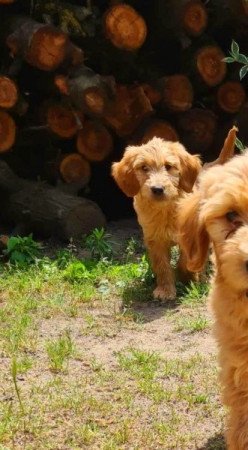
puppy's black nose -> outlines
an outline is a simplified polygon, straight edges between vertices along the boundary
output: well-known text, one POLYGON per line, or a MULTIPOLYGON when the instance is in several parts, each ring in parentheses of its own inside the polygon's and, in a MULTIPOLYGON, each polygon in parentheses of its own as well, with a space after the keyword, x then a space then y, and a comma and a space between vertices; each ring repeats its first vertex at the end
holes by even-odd
POLYGON ((161 187, 154 186, 152 187, 151 188, 151 189, 153 193, 153 194, 158 195, 158 196, 163 194, 164 193, 164 189, 161 187))

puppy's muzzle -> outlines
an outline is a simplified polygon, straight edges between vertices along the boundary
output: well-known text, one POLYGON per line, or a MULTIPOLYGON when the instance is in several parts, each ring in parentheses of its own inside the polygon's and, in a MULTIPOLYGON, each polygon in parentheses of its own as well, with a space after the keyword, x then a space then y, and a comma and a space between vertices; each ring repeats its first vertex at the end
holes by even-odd
POLYGON ((164 188, 160 186, 152 186, 151 189, 152 192, 155 196, 160 197, 163 195, 164 195, 164 188))

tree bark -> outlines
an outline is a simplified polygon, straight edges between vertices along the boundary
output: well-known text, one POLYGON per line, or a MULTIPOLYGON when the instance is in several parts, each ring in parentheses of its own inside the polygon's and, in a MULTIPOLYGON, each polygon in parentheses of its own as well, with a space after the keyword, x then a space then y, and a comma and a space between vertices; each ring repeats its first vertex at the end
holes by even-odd
POLYGON ((62 75, 57 75, 55 78, 55 83, 61 93, 69 96, 75 106, 91 116, 103 116, 110 101, 110 99, 114 93, 114 83, 112 77, 102 77, 86 66, 80 66, 72 73, 70 77, 66 77, 62 75))
POLYGON ((6 42, 13 56, 20 56, 31 65, 39 69, 47 71, 55 70, 64 60, 67 55, 69 40, 68 36, 58 29, 50 25, 39 23, 28 17, 15 17, 10 24, 10 31, 7 37, 6 42))
POLYGON ((15 175, 4 161, 0 161, 0 188, 5 193, 1 212, 2 218, 14 225, 19 225, 24 227, 26 234, 31 232, 43 236, 49 236, 53 235, 67 241, 71 238, 78 239, 84 234, 90 233, 94 228, 105 226, 105 218, 99 207, 92 201, 82 198, 72 196, 50 187, 42 183, 27 181, 20 178, 15 175))

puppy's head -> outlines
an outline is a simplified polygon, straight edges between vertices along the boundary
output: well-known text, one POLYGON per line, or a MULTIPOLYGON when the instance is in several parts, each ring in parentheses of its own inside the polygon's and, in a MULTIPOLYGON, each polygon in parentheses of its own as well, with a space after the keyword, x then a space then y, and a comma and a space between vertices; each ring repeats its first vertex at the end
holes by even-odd
POLYGON ((224 165, 211 168, 203 172, 199 180, 198 188, 179 202, 178 224, 179 234, 179 243, 186 254, 188 270, 197 272, 202 270, 208 255, 209 243, 213 243, 215 254, 217 270, 232 288, 238 290, 248 290, 248 152, 243 155, 235 157, 224 165))
POLYGON ((196 179, 201 167, 200 159, 196 156, 190 155, 181 144, 163 140, 159 138, 154 138, 147 143, 140 146, 131 146, 127 148, 121 161, 112 165, 112 174, 118 185, 127 196, 133 197, 140 191, 142 195, 148 198, 160 201, 173 199, 177 197, 180 191, 190 192, 196 179))

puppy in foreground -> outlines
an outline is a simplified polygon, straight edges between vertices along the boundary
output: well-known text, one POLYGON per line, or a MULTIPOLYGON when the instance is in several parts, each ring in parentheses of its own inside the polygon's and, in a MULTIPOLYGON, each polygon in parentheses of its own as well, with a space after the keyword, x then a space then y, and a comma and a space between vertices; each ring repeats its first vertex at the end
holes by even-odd
MULTIPOLYGON (((134 208, 137 214, 138 221, 143 230, 144 240, 149 256, 153 270, 156 276, 157 286, 153 293, 154 297, 163 301, 175 298, 176 293, 173 269, 170 264, 170 248, 177 243, 177 203, 182 194, 191 191, 201 167, 199 156, 189 154, 181 144, 163 140, 159 138, 154 138, 146 144, 138 146, 128 146, 121 161, 113 164, 112 169, 112 174, 118 185, 127 196, 134 198, 134 208)), ((178 265, 179 272, 184 276, 188 273, 185 266, 184 258, 181 254, 178 265)))
POLYGON ((221 369, 221 379, 224 404, 228 406, 229 410, 226 439, 228 450, 248 450, 248 444, 248 151, 242 155, 237 156, 222 166, 216 166, 207 170, 200 175, 197 189, 180 202, 179 213, 179 241, 187 257, 187 268, 192 271, 201 271, 207 258, 210 242, 213 247, 213 254, 215 261, 215 273, 212 283, 210 299, 215 319, 214 331, 219 347, 219 358, 221 369))

